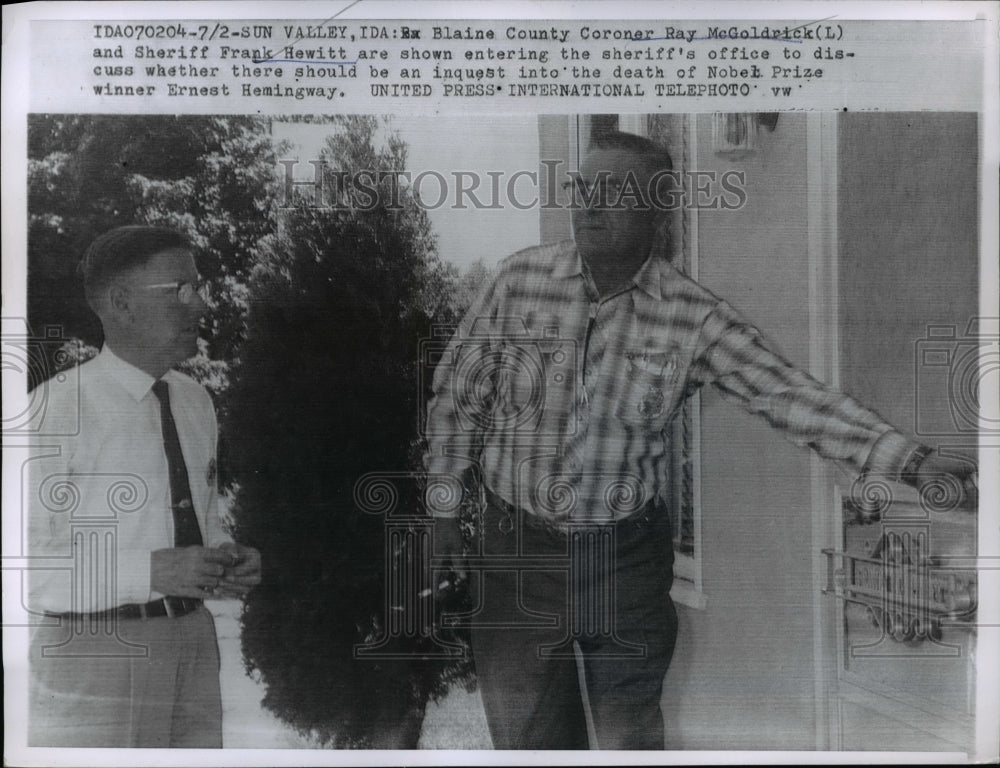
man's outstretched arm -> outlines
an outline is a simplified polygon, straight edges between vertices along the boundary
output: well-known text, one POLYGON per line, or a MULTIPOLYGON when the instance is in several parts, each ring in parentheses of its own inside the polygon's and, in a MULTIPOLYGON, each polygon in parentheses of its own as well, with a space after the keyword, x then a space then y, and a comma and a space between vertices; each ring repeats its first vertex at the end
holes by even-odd
POLYGON ((845 464, 857 473, 868 473, 911 485, 923 491, 932 488, 941 507, 975 504, 975 463, 937 455, 928 447, 906 437, 878 415, 844 393, 831 389, 794 366, 771 349, 758 330, 744 320, 726 302, 720 302, 702 323, 692 374, 697 383, 712 383, 728 398, 738 401, 750 412, 761 416, 794 444, 816 450, 821 456, 845 464))

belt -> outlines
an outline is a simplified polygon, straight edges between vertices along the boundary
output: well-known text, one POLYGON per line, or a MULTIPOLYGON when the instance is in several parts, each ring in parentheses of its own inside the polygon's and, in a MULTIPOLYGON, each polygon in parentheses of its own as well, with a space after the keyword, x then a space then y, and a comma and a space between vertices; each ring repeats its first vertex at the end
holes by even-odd
POLYGON ((125 619, 129 620, 159 618, 163 617, 178 618, 197 610, 203 603, 202 599, 168 596, 163 598, 142 604, 128 604, 104 611, 91 613, 78 613, 72 612, 56 613, 46 612, 47 615, 60 618, 75 619, 85 618, 93 620, 125 619))
MULTIPOLYGON (((519 519, 526 526, 557 537, 565 538, 568 534, 567 529, 529 512, 521 511, 494 492, 488 487, 484 487, 486 504, 502 514, 497 526, 501 533, 507 534, 513 531, 519 519)), ((658 500, 652 499, 640 509, 629 516, 613 521, 620 535, 646 535, 662 527, 665 531, 669 526, 666 509, 658 509, 658 500)))
POLYGON ((504 535, 511 533, 519 522, 530 528, 543 532, 552 536, 565 538, 567 532, 553 523, 535 514, 520 510, 495 493, 489 487, 484 487, 485 503, 502 514, 497 524, 497 529, 504 535))

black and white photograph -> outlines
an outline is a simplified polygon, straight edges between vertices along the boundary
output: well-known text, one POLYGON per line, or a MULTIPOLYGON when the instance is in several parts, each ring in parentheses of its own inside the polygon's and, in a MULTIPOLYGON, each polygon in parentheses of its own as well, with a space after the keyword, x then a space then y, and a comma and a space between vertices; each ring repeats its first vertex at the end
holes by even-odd
POLYGON ((350 2, 237 7, 216 3, 52 3, 16 19, 23 40, 4 49, 3 399, 5 760, 12 765, 254 765, 591 763, 706 763, 991 762, 998 758, 1000 335, 997 295, 997 5, 988 3, 929 4, 936 17, 903 20, 907 2, 861 17, 853 4, 725 6, 705 15, 675 6, 552 3, 517 16, 489 4, 437 3, 427 9, 350 2))

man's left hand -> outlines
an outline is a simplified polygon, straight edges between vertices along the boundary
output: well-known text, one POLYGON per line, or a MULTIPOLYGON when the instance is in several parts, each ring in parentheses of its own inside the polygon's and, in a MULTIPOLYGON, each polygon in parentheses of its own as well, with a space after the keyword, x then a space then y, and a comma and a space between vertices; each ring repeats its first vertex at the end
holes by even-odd
POLYGON ((219 549, 230 556, 231 562, 225 565, 225 571, 224 575, 215 591, 215 596, 225 598, 238 598, 242 597, 261 581, 261 557, 258 549, 233 542, 227 542, 220 545, 219 549))
POLYGON ((917 487, 921 494, 934 508, 945 510, 960 508, 975 511, 978 507, 978 477, 975 462, 931 453, 921 463, 917 471, 917 487))

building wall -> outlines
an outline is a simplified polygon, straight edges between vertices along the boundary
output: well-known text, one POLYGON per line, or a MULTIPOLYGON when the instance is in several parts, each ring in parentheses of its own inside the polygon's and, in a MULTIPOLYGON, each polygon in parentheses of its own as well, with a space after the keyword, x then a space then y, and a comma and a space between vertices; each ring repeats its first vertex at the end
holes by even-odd
MULTIPOLYGON (((917 389, 925 387, 921 428, 933 432, 950 421, 947 392, 939 387, 947 381, 928 368, 917 369, 915 357, 918 341, 927 338, 928 324, 954 326, 957 339, 964 337, 970 319, 976 316, 978 289, 978 191, 977 115, 970 113, 845 114, 840 121, 840 264, 843 379, 891 422, 911 431, 917 430, 917 389), (878 327, 877 336, 867 331, 878 327)), ((930 442, 955 442, 926 435, 930 442)))
MULTIPOLYGON (((831 670, 829 657, 814 667, 813 604, 831 599, 814 593, 811 570, 810 469, 808 452, 790 445, 764 424, 708 391, 702 401, 702 521, 705 610, 680 607, 681 631, 676 654, 666 680, 664 706, 669 744, 673 748, 812 748, 828 739, 815 688, 815 669, 831 670)), ((930 324, 953 325, 959 345, 976 310, 978 262, 977 117, 970 114, 843 114, 838 121, 838 248, 840 387, 912 436, 926 424, 941 427, 948 424, 950 394, 936 374, 921 367, 918 347, 930 324)), ((747 173, 747 206, 738 212, 699 212, 700 282, 726 299, 766 333, 793 363, 808 367, 809 329, 807 236, 806 115, 783 113, 773 134, 763 136, 758 154, 739 163, 747 173)), ((941 731, 940 724, 896 721, 896 703, 875 697, 862 716, 835 701, 830 746, 851 749, 953 748, 946 729, 940 742, 927 735, 941 731)), ((945 705, 962 698, 970 660, 961 657, 943 679, 923 680, 916 666, 903 664, 889 681, 906 702, 914 692, 945 705)), ((730 164, 711 155, 710 116, 698 120, 698 170, 724 171, 730 164)), ((931 445, 963 443, 963 439, 917 434, 931 445)), ((837 639, 825 636, 821 642, 832 653, 837 639)))

